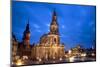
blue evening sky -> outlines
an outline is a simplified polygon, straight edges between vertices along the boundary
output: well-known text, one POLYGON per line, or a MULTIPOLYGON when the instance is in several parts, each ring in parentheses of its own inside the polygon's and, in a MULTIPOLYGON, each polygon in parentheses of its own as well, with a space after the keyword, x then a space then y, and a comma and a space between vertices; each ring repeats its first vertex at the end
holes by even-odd
POLYGON ((50 4, 46 3, 30 2, 21 2, 13 1, 12 4, 12 31, 18 40, 18 41, 22 41, 22 39, 23 33, 26 27, 27 22, 28 24, 28 18, 29 20, 31 34, 30 41, 31 44, 36 43, 38 43, 41 36, 44 34, 49 32, 49 29, 52 18, 53 11, 55 10, 57 15, 57 21, 59 25, 60 41, 60 42, 65 44, 65 48, 68 49, 74 47, 79 44, 80 44, 86 48, 88 48, 92 46, 94 42, 92 41, 94 41, 96 36, 95 37, 96 29, 95 27, 96 23, 96 7, 94 6, 87 6, 79 5, 65 4, 67 5, 63 4, 50 4))

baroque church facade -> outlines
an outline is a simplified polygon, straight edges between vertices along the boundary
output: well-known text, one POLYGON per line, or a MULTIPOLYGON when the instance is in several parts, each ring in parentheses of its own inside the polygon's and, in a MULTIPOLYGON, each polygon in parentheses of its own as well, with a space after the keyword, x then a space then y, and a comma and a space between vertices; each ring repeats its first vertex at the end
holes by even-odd
POLYGON ((31 55, 32 59, 38 59, 36 60, 42 59, 43 60, 56 59, 62 59, 64 56, 65 51, 64 50, 64 44, 63 46, 60 42, 59 27, 59 24, 58 26, 56 13, 54 10, 53 16, 52 19, 53 17, 50 27, 50 32, 41 36, 40 39, 40 40, 39 44, 38 44, 32 48, 32 52, 31 55))

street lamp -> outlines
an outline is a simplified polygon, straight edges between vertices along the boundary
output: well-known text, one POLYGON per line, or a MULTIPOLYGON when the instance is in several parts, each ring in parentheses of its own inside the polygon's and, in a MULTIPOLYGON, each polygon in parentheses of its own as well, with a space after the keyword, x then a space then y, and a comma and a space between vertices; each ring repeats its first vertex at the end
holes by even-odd
POLYGON ((62 59, 63 58, 58 59, 61 61, 62 59))
POLYGON ((19 61, 18 59, 16 65, 22 65, 23 64, 22 60, 19 59, 19 61))
POLYGON ((86 53, 82 53, 81 56, 84 57, 86 56, 86 53))
POLYGON ((43 60, 39 58, 39 62, 41 62, 43 60))
POLYGON ((69 62, 74 62, 75 57, 73 56, 71 57, 69 57, 69 62))
POLYGON ((71 54, 73 52, 70 50, 69 49, 68 54, 71 54))

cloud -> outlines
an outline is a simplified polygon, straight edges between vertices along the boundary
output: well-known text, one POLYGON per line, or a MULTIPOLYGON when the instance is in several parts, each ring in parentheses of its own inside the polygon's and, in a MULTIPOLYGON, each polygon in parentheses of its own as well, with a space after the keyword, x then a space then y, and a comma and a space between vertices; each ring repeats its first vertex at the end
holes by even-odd
POLYGON ((66 26, 62 25, 62 28, 65 29, 65 27, 66 26))
POLYGON ((50 26, 49 22, 48 24, 45 25, 49 27, 50 27, 50 26))
POLYGON ((41 33, 42 31, 38 29, 37 32, 41 33))
POLYGON ((48 29, 47 31, 49 32, 51 30, 48 29))
POLYGON ((40 26, 36 24, 32 25, 36 28, 40 28, 40 26))
POLYGON ((66 36, 63 34, 60 35, 61 39, 62 38, 66 36))

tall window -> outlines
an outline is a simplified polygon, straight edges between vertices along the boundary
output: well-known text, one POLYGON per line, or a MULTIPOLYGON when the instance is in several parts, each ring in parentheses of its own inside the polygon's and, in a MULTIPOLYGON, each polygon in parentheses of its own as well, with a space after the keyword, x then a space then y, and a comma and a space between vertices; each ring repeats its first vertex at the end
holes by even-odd
POLYGON ((54 42, 56 45, 56 38, 54 38, 54 42))

